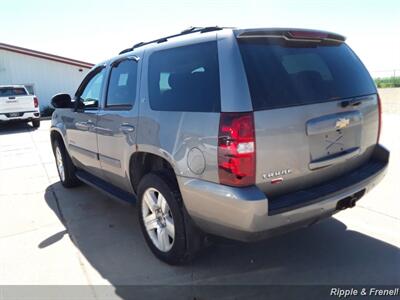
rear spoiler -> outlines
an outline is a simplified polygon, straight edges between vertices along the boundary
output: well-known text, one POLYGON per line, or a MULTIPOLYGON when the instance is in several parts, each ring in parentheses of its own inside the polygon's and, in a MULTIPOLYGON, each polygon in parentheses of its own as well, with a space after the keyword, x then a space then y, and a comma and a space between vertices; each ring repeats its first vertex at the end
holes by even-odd
POLYGON ((240 40, 255 39, 264 39, 262 38, 271 39, 282 39, 286 41, 293 42, 311 42, 316 43, 325 42, 338 43, 342 43, 347 39, 343 36, 335 33, 306 29, 290 29, 272 28, 270 29, 249 29, 235 30, 236 38, 240 40))

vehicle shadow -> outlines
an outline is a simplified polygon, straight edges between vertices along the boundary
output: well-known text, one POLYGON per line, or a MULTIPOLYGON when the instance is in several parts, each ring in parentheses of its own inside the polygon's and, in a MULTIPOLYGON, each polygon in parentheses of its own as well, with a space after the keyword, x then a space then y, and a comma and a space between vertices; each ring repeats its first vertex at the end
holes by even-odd
MULTIPOLYGON (((132 291, 125 285, 138 285, 137 289, 147 285, 147 292, 151 291, 151 285, 163 286, 174 285, 227 285, 231 287, 251 285, 279 285, 283 284, 304 285, 387 285, 400 283, 400 251, 397 247, 355 231, 348 230, 344 224, 333 218, 327 220, 313 226, 260 242, 247 244, 236 242, 220 242, 207 249, 193 262, 184 266, 169 266, 156 259, 147 247, 141 233, 135 207, 117 202, 89 187, 83 186, 72 189, 64 189, 58 181, 46 188, 45 199, 48 205, 65 225, 67 232, 72 240, 91 265, 107 280, 114 286, 116 294, 125 299, 131 298, 132 291)), ((49 247, 63 236, 66 232, 55 232, 54 237, 50 236, 39 244, 40 248, 49 247)), ((167 299, 167 294, 163 294, 163 299, 167 299)), ((176 290, 170 294, 177 295, 176 290)), ((246 288, 240 290, 243 294, 246 288)))
POLYGON ((30 124, 32 123, 20 122, 9 122, 5 123, 0 123, 0 135, 12 134, 25 132, 37 130, 37 128, 32 128, 34 127, 30 124))

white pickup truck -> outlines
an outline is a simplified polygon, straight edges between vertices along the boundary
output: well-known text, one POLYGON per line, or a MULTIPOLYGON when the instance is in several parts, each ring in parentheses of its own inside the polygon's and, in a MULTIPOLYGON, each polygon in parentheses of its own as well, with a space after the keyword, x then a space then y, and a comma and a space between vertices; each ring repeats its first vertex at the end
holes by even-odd
POLYGON ((30 95, 24 85, 0 85, 0 123, 4 122, 13 121, 19 121, 32 122, 32 126, 36 128, 40 126, 40 118, 39 103, 38 98, 34 95, 30 95))

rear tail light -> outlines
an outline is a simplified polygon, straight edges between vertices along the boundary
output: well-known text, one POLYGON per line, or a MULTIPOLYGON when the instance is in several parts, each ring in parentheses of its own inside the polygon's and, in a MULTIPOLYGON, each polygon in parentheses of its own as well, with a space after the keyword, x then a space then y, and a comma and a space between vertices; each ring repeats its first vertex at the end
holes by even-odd
POLYGON ((255 164, 256 160, 254 120, 253 113, 245 112, 247 113, 221 113, 218 140, 218 159, 219 177, 220 183, 232 186, 240 186, 240 187, 253 185, 255 182, 255 164))
POLYGON ((378 121, 379 123, 377 139, 377 143, 379 143, 381 131, 382 123, 382 111, 381 100, 379 94, 377 94, 378 107, 379 121, 378 121))
POLYGON ((39 102, 37 97, 34 97, 33 99, 34 103, 34 107, 37 108, 39 106, 39 102))

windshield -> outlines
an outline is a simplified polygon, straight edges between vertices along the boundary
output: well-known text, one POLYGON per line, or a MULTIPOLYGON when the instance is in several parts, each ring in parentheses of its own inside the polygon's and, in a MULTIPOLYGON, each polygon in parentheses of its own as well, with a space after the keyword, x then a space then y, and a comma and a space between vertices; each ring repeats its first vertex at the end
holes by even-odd
POLYGON ((246 72, 254 110, 259 110, 317 103, 376 93, 376 88, 370 76, 358 58, 346 44, 323 46, 310 46, 304 45, 300 46, 286 45, 253 40, 239 43, 241 53, 246 72))

